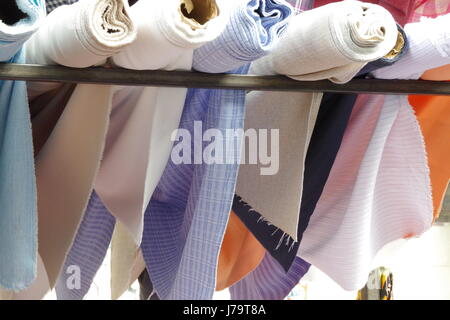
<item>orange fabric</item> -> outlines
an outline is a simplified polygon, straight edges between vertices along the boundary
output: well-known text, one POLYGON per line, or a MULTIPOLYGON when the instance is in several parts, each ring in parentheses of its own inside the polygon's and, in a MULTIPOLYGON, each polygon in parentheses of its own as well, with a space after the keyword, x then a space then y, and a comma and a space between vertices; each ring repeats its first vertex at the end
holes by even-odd
MULTIPOLYGON (((428 96, 410 95, 409 102, 414 109, 421 127, 425 142, 430 170, 430 175, 432 188, 434 211, 434 219, 438 217, 441 209, 443 200, 450 178, 450 96, 428 96)), ((450 79, 450 65, 431 70, 423 74, 422 79, 431 80, 446 80, 450 79)))
POLYGON ((234 212, 231 212, 230 217, 222 245, 218 265, 216 290, 219 291, 227 288, 239 281, 256 268, 261 262, 265 254, 265 249, 241 221, 234 212))

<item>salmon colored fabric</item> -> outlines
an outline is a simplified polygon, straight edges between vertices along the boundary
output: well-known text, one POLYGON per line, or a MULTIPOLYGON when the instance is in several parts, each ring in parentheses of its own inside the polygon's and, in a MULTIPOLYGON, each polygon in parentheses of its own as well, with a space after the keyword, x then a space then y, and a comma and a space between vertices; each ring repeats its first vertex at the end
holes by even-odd
POLYGON ((243 278, 257 267, 264 257, 265 249, 245 226, 232 210, 223 241, 219 258, 217 274, 216 290, 219 291, 229 287, 243 278))
MULTIPOLYGON (((450 136, 450 96, 430 96, 410 95, 409 100, 415 111, 422 130, 428 155, 428 159, 430 170, 430 174, 433 196, 434 218, 437 219, 441 209, 443 200, 450 178, 450 150, 449 146, 450 136)), ((426 72, 421 79, 430 80, 446 80, 450 79, 450 65, 438 68, 426 72)))

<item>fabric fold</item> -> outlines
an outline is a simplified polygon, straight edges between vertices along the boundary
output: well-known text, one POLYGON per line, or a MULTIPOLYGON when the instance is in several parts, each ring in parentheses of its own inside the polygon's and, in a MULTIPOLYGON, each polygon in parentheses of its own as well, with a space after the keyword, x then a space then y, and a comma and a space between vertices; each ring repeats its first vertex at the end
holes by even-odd
MULTIPOLYGON (((37 219, 36 186, 33 156, 32 134, 25 82, 0 80, 0 200, 1 204, 0 221, 0 288, 17 291, 28 287, 36 277, 37 259, 37 219)), ((41 24, 45 14, 45 5, 43 1, 37 0, 7 0, 2 2, 0 9, 0 62, 21 63, 26 62, 26 53, 21 46, 28 40, 41 24)))

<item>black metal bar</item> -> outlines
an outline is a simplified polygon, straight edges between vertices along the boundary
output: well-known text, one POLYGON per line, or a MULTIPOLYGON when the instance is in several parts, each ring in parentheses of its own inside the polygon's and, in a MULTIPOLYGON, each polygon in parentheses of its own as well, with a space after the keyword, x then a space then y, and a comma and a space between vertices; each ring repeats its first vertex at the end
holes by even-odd
POLYGON ((327 80, 317 81, 298 81, 282 76, 263 76, 220 74, 209 74, 196 72, 178 71, 141 71, 113 68, 96 67, 80 69, 55 66, 27 65, 0 63, 0 79, 7 80, 15 80, 78 83, 109 84, 131 86, 149 86, 228 89, 238 89, 268 91, 311 91, 353 93, 400 94, 450 95, 450 82, 413 80, 389 80, 367 79, 355 79, 345 84, 336 84, 327 80))

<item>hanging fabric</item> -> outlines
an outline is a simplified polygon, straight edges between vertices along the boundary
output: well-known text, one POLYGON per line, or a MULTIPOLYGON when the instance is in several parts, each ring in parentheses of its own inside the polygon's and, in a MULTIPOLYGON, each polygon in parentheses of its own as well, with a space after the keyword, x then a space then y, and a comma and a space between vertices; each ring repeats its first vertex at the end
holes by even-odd
MULTIPOLYGON (((87 204, 102 155, 111 105, 112 87, 107 85, 93 85, 83 84, 76 87, 50 135, 35 158, 38 195, 39 229, 39 252, 45 265, 50 283, 50 287, 54 286, 87 204)), ((38 64, 58 64, 71 67, 81 68, 104 63, 108 57, 118 52, 135 39, 136 31, 128 15, 128 3, 123 0, 82 0, 72 5, 59 7, 47 16, 43 25, 33 37, 26 43, 27 63, 38 64)), ((37 85, 44 91, 53 87, 46 88, 45 84, 41 83, 37 85)))
MULTIPOLYGON (((32 135, 25 82, 0 80, 0 200, 1 204, 0 221, 0 287, 9 290, 21 290, 29 286, 36 277, 37 249, 37 229, 36 186, 33 157, 32 135)), ((26 59, 26 54, 22 47, 25 41, 36 31, 45 15, 44 2, 40 0, 2 0, 0 7, 0 62, 24 63, 26 59)))

